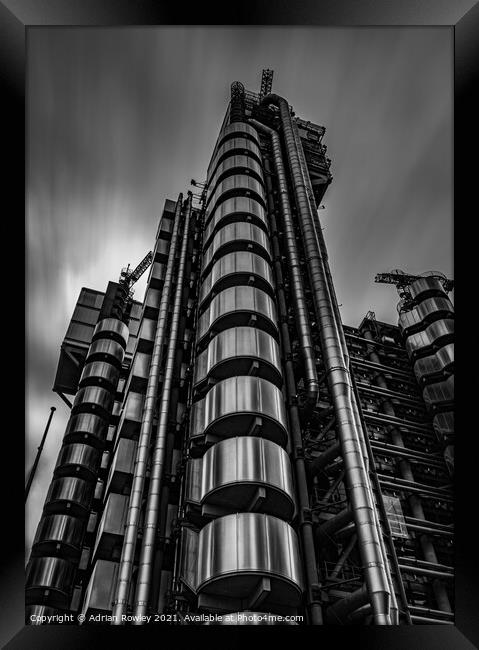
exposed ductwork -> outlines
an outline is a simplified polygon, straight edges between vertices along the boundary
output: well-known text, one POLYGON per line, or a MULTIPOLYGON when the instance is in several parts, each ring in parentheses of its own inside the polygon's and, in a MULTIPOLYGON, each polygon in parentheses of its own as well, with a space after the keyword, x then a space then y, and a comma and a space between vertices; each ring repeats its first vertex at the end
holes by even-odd
POLYGON ((284 361, 285 387, 288 400, 292 453, 299 508, 299 529, 302 547, 306 582, 306 589, 305 600, 312 625, 323 625, 322 607, 318 593, 318 574, 307 480, 307 471, 304 457, 299 410, 295 397, 296 393, 296 384, 291 353, 291 345, 287 320, 287 306, 283 283, 283 276, 278 238, 278 230, 272 197, 272 186, 270 176, 266 174, 266 184, 268 191, 269 217, 272 231, 272 243, 278 307, 280 318, 280 327, 284 361))
POLYGON ((375 623, 379 625, 391 624, 390 611, 391 594, 386 566, 382 551, 372 492, 367 471, 354 409, 354 396, 348 367, 344 358, 342 341, 339 332, 340 326, 337 322, 315 227, 311 212, 288 103, 283 97, 271 94, 262 99, 262 105, 275 104, 279 109, 281 122, 288 160, 293 182, 297 208, 303 239, 316 312, 318 318, 324 361, 337 418, 337 428, 341 444, 346 473, 346 480, 349 489, 369 597, 373 610, 375 623))
POLYGON ((293 218, 291 210, 284 166, 283 162, 279 137, 275 131, 259 122, 252 119, 248 122, 271 137, 274 163, 277 175, 279 189, 280 207, 284 228, 292 286, 296 321, 305 368, 305 379, 307 387, 308 399, 311 403, 316 404, 319 388, 312 337, 307 306, 304 294, 298 253, 295 238, 293 224, 293 218))
POLYGON ((183 196, 181 193, 177 201, 172 235, 169 250, 165 278, 162 292, 153 350, 150 366, 147 388, 135 461, 134 472, 126 522, 124 539, 120 561, 112 613, 112 624, 117 625, 122 624, 122 617, 126 612, 129 598, 135 551, 138 534, 141 507, 149 453, 150 443, 157 399, 163 346, 165 341, 167 320, 173 280, 174 262, 177 253, 179 225, 180 225, 183 196))
POLYGON ((192 194, 189 192, 182 238, 182 244, 176 286, 172 318, 169 330, 169 336, 163 386, 159 411, 159 419, 150 472, 149 488, 145 514, 145 521, 143 529, 143 537, 139 562, 138 575, 134 608, 135 622, 141 625, 141 619, 147 612, 152 579, 156 537, 159 514, 162 483, 164 475, 170 401, 176 350, 184 286, 184 273, 187 255, 192 207, 192 194))

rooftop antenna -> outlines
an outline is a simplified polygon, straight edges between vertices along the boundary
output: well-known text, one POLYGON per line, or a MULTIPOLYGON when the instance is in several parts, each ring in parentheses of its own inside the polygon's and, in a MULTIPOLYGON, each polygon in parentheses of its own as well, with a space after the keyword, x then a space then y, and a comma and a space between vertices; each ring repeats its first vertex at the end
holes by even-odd
POLYGON ((50 409, 50 414, 43 434, 39 447, 38 445, 36 456, 28 478, 27 483, 25 489, 25 502, 27 501, 30 489, 37 469, 40 458, 45 442, 52 418, 56 409, 53 405, 50 409))

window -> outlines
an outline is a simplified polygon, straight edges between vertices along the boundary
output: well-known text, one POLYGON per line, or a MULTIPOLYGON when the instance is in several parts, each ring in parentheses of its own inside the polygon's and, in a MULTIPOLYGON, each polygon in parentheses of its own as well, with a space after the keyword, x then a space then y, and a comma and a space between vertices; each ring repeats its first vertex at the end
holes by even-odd
POLYGON ((91 291, 87 289, 82 289, 77 303, 88 307, 92 307, 97 309, 101 308, 104 298, 104 294, 91 291))
POLYGON ((99 314, 98 310, 85 307, 81 306, 77 304, 73 313, 72 320, 93 325, 97 323, 99 314))
POLYGON ((393 537, 407 538, 408 534, 402 509, 400 500, 396 497, 388 496, 383 495, 383 501, 386 511, 387 516, 393 537))

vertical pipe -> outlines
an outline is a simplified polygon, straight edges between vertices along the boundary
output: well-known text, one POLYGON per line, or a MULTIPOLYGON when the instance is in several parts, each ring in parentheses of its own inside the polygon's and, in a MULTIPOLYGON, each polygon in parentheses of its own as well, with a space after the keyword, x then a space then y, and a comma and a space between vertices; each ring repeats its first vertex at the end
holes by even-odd
MULTIPOLYGON (((321 255, 329 300, 333 310, 336 332, 341 344, 344 366, 349 369, 349 356, 334 288, 328 262, 327 252, 319 221, 313 217, 317 214, 302 144, 297 127, 293 123, 293 132, 299 157, 303 179, 309 199, 310 209, 318 245, 321 255)), ((357 401, 357 394, 351 401, 352 405, 353 417, 358 433, 366 474, 369 474, 369 457, 364 437, 365 433, 360 420, 357 401)), ((398 610, 390 571, 386 570, 386 574, 391 598, 390 611, 392 623, 397 623, 398 617, 398 610)), ((383 564, 387 569, 387 556, 377 511, 373 504, 372 514, 378 531, 379 546, 383 564)))
POLYGON ((149 449, 157 398, 162 353, 166 332, 166 325, 170 300, 174 265, 178 242, 178 233, 180 221, 183 195, 179 194, 175 212, 175 218, 169 250, 165 278, 162 291, 154 344, 149 374, 135 463, 134 473, 128 508, 123 545, 119 568, 112 613, 112 625, 122 625, 122 617, 126 612, 128 602, 139 524, 143 492, 149 454, 149 449))
POLYGON ((49 429, 53 415, 56 409, 57 408, 52 406, 50 409, 50 414, 39 446, 38 447, 35 459, 31 469, 25 489, 25 504, 27 500, 29 493, 36 471, 39 461, 49 429))
POLYGON ((278 181, 281 213, 285 234, 289 264, 292 281, 292 289, 295 311, 295 315, 302 354, 304 359, 306 383, 308 390, 308 399, 312 404, 316 404, 319 388, 316 366, 314 348, 309 321, 309 314, 303 289, 303 282, 294 232, 293 219, 290 204, 285 171, 281 151, 279 137, 274 130, 254 120, 248 120, 254 127, 270 136, 272 146, 274 163, 278 181))
MULTIPOLYGON (((323 262, 327 285, 336 323, 336 327, 341 344, 345 366, 349 369, 349 352, 347 346, 337 299, 328 261, 328 255, 320 223, 317 217, 317 211, 303 148, 297 126, 293 123, 293 130, 304 180, 310 204, 310 209, 323 262)), ((370 461, 372 461, 365 439, 368 431, 363 427, 358 408, 359 398, 355 389, 355 398, 352 402, 354 419, 358 430, 366 470, 369 474, 370 461)), ((397 601, 390 571, 386 571, 391 597, 391 623, 398 624, 399 619, 397 601)), ((376 507, 373 512, 379 534, 379 540, 384 563, 386 567, 388 560, 382 533, 382 529, 376 507)), ((382 495, 377 495, 379 501, 382 495)))
MULTIPOLYGON (((198 292, 200 285, 199 279, 201 268, 201 253, 203 246, 205 203, 206 202, 202 201, 202 208, 199 217, 199 229, 197 232, 199 241, 197 242, 198 260, 196 263, 196 287, 198 292)), ((176 543, 175 547, 172 582, 174 595, 176 595, 179 585, 179 581, 181 554, 179 550, 180 543, 176 543)), ((177 521, 184 519, 184 497, 186 489, 186 485, 185 466, 182 467, 179 498, 177 514, 177 521)), ((193 332, 190 351, 190 365, 194 359, 197 339, 197 328, 199 309, 198 301, 196 301, 192 331, 193 332)), ((190 381, 187 400, 186 409, 183 421, 183 429, 187 432, 189 428, 189 421, 193 399, 193 381, 190 381)), ((183 458, 187 457, 188 451, 187 434, 183 443, 183 458)), ((175 597, 175 610, 178 610, 178 599, 175 597)))
MULTIPOLYGON (((171 393, 170 412, 170 424, 167 438, 166 455, 165 465, 167 473, 172 473, 172 464, 177 427, 179 423, 176 421, 177 408, 179 400, 179 384, 183 354, 183 348, 179 347, 176 352, 174 376, 174 386, 171 393)), ((167 516, 170 499, 170 483, 168 480, 163 487, 161 497, 161 504, 159 514, 159 522, 158 533, 161 538, 165 537, 166 531, 167 516)), ((150 601, 157 604, 159 599, 160 580, 162 572, 162 567, 164 555, 164 550, 161 546, 156 553, 151 595, 150 601)), ((186 319, 185 312, 182 307, 181 314, 178 338, 184 336, 186 319)), ((191 268, 191 263, 187 256, 187 268, 185 274, 187 278, 189 274, 188 268, 191 268)))
POLYGON ((170 400, 181 307, 184 286, 184 272, 186 261, 192 206, 192 195, 189 191, 188 196, 182 243, 172 318, 170 329, 162 393, 159 411, 159 417, 158 428, 150 474, 148 497, 146 507, 144 529, 140 556, 134 608, 134 613, 137 618, 135 624, 142 624, 138 617, 144 616, 147 611, 150 591, 160 504, 161 491, 164 472, 170 400))
POLYGON ((267 174, 266 183, 268 194, 269 218, 271 224, 275 279, 280 319, 280 325, 282 348, 284 362, 286 391, 288 398, 292 453, 297 494, 299 505, 299 523, 300 535, 307 588, 306 603, 312 625, 321 625, 323 621, 321 604, 316 598, 314 589, 318 584, 318 575, 312 521, 309 512, 310 506, 302 439, 300 418, 297 404, 295 399, 296 393, 296 384, 291 353, 291 346, 287 318, 287 306, 284 289, 283 277, 280 259, 280 251, 277 232, 278 232, 272 197, 271 179, 267 174))
POLYGON ((366 469, 352 404, 354 398, 348 368, 345 363, 331 298, 329 292, 314 224, 310 212, 310 208, 293 131, 292 121, 288 104, 284 99, 276 95, 270 95, 262 100, 263 104, 276 104, 279 108, 282 127, 293 184, 316 311, 319 322, 323 353, 329 384, 338 422, 338 432, 341 442, 348 486, 358 535, 360 552, 364 568, 366 582, 376 625, 390 625, 389 605, 391 597, 387 575, 387 566, 383 559, 376 521, 371 487, 366 469))

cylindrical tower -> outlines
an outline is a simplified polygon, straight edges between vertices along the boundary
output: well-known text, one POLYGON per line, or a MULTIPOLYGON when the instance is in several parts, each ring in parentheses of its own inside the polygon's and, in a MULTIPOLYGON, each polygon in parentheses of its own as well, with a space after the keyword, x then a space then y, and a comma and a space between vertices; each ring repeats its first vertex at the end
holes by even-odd
POLYGON ((27 567, 26 588, 26 618, 29 623, 32 614, 44 613, 45 609, 57 612, 69 609, 75 573, 79 563, 103 450, 124 355, 128 340, 128 328, 120 319, 108 317, 99 321, 95 328, 62 444, 33 544, 30 560, 27 567))
POLYGON ((406 349, 413 364, 414 373, 421 387, 424 400, 428 409, 433 415, 433 426, 443 449, 445 460, 451 475, 454 469, 454 415, 453 411, 454 391, 454 308, 444 288, 444 278, 434 274, 416 278, 407 288, 407 296, 399 305, 399 327, 404 337, 406 349))
MULTIPOLYGON (((239 624, 249 617, 241 616, 241 611, 295 613, 301 601, 303 580, 297 535, 290 524, 296 512, 291 464, 288 455, 288 425, 282 388, 283 381, 269 223, 266 214, 266 197, 258 134, 253 127, 239 120, 232 101, 232 121, 220 134, 208 181, 201 278, 200 284, 189 442, 190 447, 185 498, 196 532, 197 563, 192 571, 186 554, 182 574, 191 573, 199 611, 234 613, 239 624)), ((184 534, 192 536, 189 527, 184 534)))

